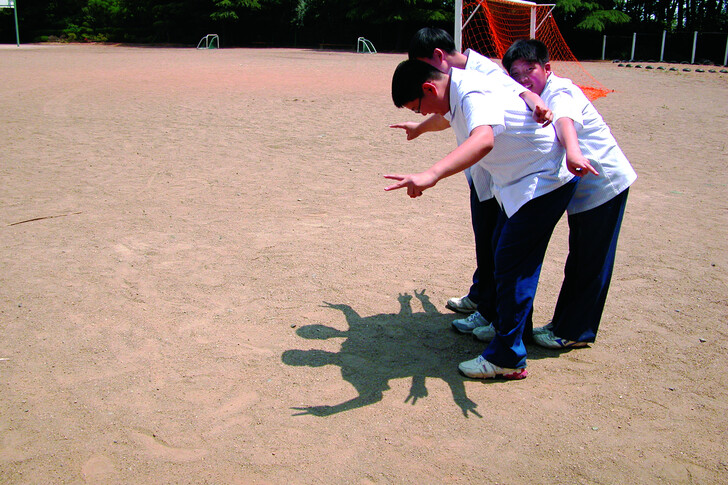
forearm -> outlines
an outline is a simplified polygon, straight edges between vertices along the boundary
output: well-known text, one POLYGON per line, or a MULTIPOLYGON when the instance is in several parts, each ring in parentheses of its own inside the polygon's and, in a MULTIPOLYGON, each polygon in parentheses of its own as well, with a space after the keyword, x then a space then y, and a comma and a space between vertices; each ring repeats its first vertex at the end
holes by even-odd
POLYGON ((570 173, 579 176, 584 176, 588 172, 598 177, 599 173, 593 166, 591 161, 585 158, 581 150, 573 120, 566 118, 560 118, 555 122, 555 127, 559 141, 566 150, 566 166, 570 173))
POLYGON ((460 172, 473 165, 483 158, 492 150, 494 143, 494 136, 491 126, 480 126, 473 130, 469 138, 454 150, 427 170, 437 181, 460 172))
POLYGON ((441 179, 459 172, 471 166, 487 155, 493 149, 494 139, 492 127, 485 124, 474 129, 467 140, 445 157, 423 172, 412 174, 384 174, 385 178, 398 181, 396 183, 384 188, 385 192, 407 187, 407 195, 414 198, 421 196, 424 190, 434 186, 441 179))
POLYGON ((421 133, 440 131, 444 130, 450 127, 449 121, 442 116, 437 114, 433 114, 433 115, 429 117, 420 124, 418 130, 421 133))
POLYGON ((527 105, 533 113, 532 118, 538 123, 545 127, 553 121, 553 113, 546 105, 540 96, 530 91, 526 91, 520 94, 521 98, 525 101, 527 105))
POLYGON ((578 137, 572 120, 568 118, 561 118, 556 121, 555 126, 557 136, 561 144, 566 150, 567 156, 582 156, 582 155, 579 145, 578 137))
POLYGON ((548 109, 546 105, 542 99, 539 95, 533 92, 529 91, 524 91, 520 96, 526 103, 531 111, 535 111, 537 106, 545 110, 548 109))

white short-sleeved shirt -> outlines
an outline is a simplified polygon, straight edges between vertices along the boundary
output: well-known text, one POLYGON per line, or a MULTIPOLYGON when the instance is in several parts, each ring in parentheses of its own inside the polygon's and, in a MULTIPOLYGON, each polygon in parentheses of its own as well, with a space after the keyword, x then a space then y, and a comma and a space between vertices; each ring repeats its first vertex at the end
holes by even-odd
MULTIPOLYGON (((565 151, 558 141, 553 126, 544 128, 534 121, 524 101, 513 92, 497 86, 490 90, 491 83, 480 73, 470 70, 451 69, 450 74, 450 111, 445 115, 456 134, 458 144, 462 144, 476 127, 487 125, 492 127, 495 137, 494 147, 489 154, 476 164, 492 177, 491 186, 492 192, 509 218, 516 213, 520 207, 532 199, 550 192, 570 181, 574 177, 566 169, 563 162, 565 151)), ((486 200, 490 194, 481 192, 475 176, 481 171, 475 169, 472 173, 480 201, 486 200)))
POLYGON ((518 95, 528 90, 509 76, 502 67, 490 59, 468 48, 464 53, 467 58, 464 70, 474 70, 491 77, 488 78, 494 82, 497 82, 505 88, 510 89, 518 95))
MULTIPOLYGON (((527 91, 527 89, 512 79, 499 65, 488 58, 468 48, 464 53, 467 57, 467 61, 464 69, 476 71, 488 77, 488 82, 493 84, 501 86, 505 89, 512 91, 517 95, 527 91)), ((487 171, 481 165, 476 165, 464 171, 469 183, 473 183, 479 195, 480 200, 486 200, 494 197, 490 189, 491 183, 491 178, 487 171)), ((458 143, 463 143, 459 139, 458 143)))
POLYGON ((579 88, 568 79, 561 78, 552 73, 548 78, 541 97, 554 114, 554 121, 565 117, 573 120, 582 154, 590 161, 599 174, 598 176, 588 173, 579 180, 575 194, 567 209, 569 214, 574 214, 595 208, 607 202, 626 189, 636 180, 637 175, 617 143, 608 127, 601 116, 579 88))

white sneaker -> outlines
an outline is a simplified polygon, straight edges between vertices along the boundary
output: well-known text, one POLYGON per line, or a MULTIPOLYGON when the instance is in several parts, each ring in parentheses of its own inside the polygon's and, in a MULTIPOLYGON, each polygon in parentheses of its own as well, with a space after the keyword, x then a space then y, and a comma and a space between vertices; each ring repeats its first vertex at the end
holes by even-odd
POLYGON ((456 312, 460 313, 469 314, 475 312, 477 309, 477 303, 473 302, 467 295, 459 298, 450 298, 447 302, 445 306, 449 309, 456 312))
POLYGON ((499 367, 483 358, 482 356, 478 356, 477 358, 460 363, 458 367, 461 373, 467 377, 484 379, 500 377, 504 379, 515 380, 526 378, 528 374, 526 368, 515 369, 499 367))
POLYGON ((588 346, 587 342, 572 341, 556 337, 550 329, 547 329, 539 333, 534 332, 533 338, 535 343, 543 347, 553 349, 582 348, 588 346))
POLYGON ((544 326, 535 328, 533 328, 533 335, 542 334, 547 333, 547 332, 552 330, 553 328, 553 322, 550 322, 544 326))
POLYGON ((480 313, 476 311, 467 317, 462 319, 457 319, 452 321, 452 326, 459 332, 468 334, 472 333, 475 328, 491 325, 480 313))
POLYGON ((485 342, 491 342, 495 337, 496 331, 492 323, 485 326, 478 327, 472 330, 472 334, 478 339, 485 342))

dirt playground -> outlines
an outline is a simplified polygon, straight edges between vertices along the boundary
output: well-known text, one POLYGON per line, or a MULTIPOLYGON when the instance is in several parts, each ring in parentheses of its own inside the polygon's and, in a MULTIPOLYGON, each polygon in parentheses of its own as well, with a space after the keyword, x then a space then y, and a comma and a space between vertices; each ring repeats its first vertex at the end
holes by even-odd
MULTIPOLYGON (((0 484, 705 484, 728 483, 728 136, 728 74, 625 68, 610 62, 586 63, 588 71, 614 92, 594 102, 640 176, 630 191, 610 294, 597 341, 590 348, 559 352, 529 346, 529 377, 521 381, 475 381, 458 375, 457 364, 482 352, 483 344, 449 330, 454 314, 444 308, 446 299, 466 292, 475 261, 466 182, 462 174, 446 179, 417 199, 385 191, 384 174, 424 169, 456 146, 450 130, 409 141, 389 124, 421 118, 392 106, 390 76, 404 54, 361 54, 285 49, 186 49, 88 45, 14 45, 0 49, 0 484)), ((568 227, 562 219, 550 244, 535 305, 535 325, 549 321, 563 276, 568 227)))

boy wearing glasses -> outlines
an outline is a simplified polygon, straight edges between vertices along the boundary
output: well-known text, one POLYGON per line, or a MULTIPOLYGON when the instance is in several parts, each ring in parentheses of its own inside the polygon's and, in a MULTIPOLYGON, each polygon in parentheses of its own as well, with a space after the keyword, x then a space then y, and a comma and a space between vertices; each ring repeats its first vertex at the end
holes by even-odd
MULTIPOLYGON (((470 188, 471 219, 475 238, 476 260, 477 266, 473 274, 472 283, 467 295, 449 299, 445 305, 448 309, 461 313, 470 313, 468 317, 454 320, 451 325, 459 332, 468 334, 480 327, 486 327, 482 331, 492 332, 492 322, 495 317, 495 282, 493 278, 493 255, 491 242, 499 210, 498 204, 490 189, 490 176, 484 168, 477 165, 464 171, 470 188)), ((533 119, 545 126, 551 122, 552 114, 540 97, 511 79, 501 67, 489 59, 470 49, 462 53, 458 51, 452 38, 445 30, 433 28, 422 28, 411 39, 408 59, 418 59, 446 73, 452 68, 477 71, 487 76, 489 85, 499 86, 520 96, 533 112, 533 119)), ((427 132, 444 130, 450 126, 447 120, 438 114, 433 114, 420 123, 408 122, 395 124, 390 127, 404 129, 409 141, 427 132)), ((420 113, 419 105, 414 111, 420 113)))
POLYGON ((417 197, 440 180, 476 165, 488 172, 492 178, 490 187, 500 207, 494 234, 494 275, 496 290, 496 315, 492 324, 493 338, 483 353, 474 359, 460 363, 459 370, 468 377, 518 379, 526 378, 526 351, 523 341, 523 334, 533 302, 544 255, 554 227, 566 209, 575 189, 574 176, 567 171, 562 162, 565 154, 552 127, 543 127, 532 119, 532 115, 518 95, 488 81, 487 77, 473 71, 454 68, 446 74, 422 61, 406 60, 396 68, 392 82, 392 98, 396 106, 420 111, 423 115, 438 114, 447 120, 458 138, 458 147, 424 172, 412 174, 389 174, 384 176, 397 182, 384 189, 389 191, 406 187, 409 197, 417 197))

